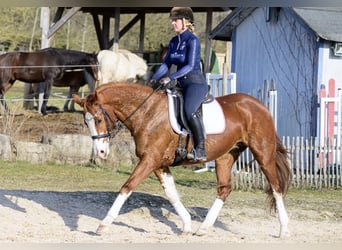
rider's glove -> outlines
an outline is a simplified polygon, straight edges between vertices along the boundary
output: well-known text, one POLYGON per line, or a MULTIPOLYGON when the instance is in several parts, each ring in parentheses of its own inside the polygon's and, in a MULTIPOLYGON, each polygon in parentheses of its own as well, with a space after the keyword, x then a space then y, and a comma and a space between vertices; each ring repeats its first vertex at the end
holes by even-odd
POLYGON ((147 85, 153 88, 153 89, 157 89, 159 84, 158 84, 156 80, 152 79, 148 81, 147 85))

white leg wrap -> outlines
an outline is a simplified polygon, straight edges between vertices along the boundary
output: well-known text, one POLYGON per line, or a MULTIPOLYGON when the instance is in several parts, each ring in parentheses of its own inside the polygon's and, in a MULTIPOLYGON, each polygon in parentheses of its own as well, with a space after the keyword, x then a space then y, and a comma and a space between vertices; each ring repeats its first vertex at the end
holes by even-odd
POLYGON ((282 194, 273 191, 273 195, 275 199, 276 203, 276 207, 278 212, 278 217, 280 224, 280 230, 279 237, 284 237, 289 236, 288 224, 289 220, 284 204, 282 194))
POLYGON ((115 200, 112 206, 108 212, 106 217, 103 220, 101 224, 106 225, 107 225, 111 224, 118 215, 121 208, 124 203, 128 198, 131 194, 131 192, 127 194, 119 194, 115 200))
POLYGON ((206 229, 212 226, 215 222, 221 210, 224 203, 221 199, 217 198, 216 198, 213 204, 209 210, 207 215, 205 219, 198 230, 197 234, 199 234, 200 235, 205 233, 206 229))
POLYGON ((44 93, 39 93, 38 100, 38 113, 42 112, 41 111, 42 105, 43 105, 44 93))
POLYGON ((276 193, 278 192, 273 192, 273 196, 275 197, 276 202, 276 206, 278 213, 278 218, 281 225, 287 225, 289 220, 288 217, 283 201, 282 194, 276 193))
POLYGON ((174 207, 177 213, 180 217, 183 222, 183 232, 191 232, 191 217, 189 213, 181 202, 178 200, 176 203, 172 204, 174 207))
POLYGON ((183 223, 183 232, 191 232, 191 217, 189 213, 181 202, 175 185, 173 176, 170 174, 166 173, 162 175, 162 185, 164 189, 166 195, 170 202, 174 207, 177 213, 180 217, 183 223))
POLYGON ((173 176, 170 174, 165 173, 165 174, 162 175, 162 179, 163 179, 162 185, 164 189, 165 193, 167 197, 171 203, 172 204, 177 203, 175 202, 179 201, 179 196, 176 188, 175 185, 173 176))

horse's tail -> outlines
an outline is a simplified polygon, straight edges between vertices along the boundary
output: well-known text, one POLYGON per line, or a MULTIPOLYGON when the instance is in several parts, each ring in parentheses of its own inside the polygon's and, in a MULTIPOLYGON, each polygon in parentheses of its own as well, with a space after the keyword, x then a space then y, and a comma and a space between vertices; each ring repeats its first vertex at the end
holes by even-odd
MULTIPOLYGON (((279 138, 280 137, 276 136, 276 169, 278 177, 279 183, 279 190, 283 197, 286 195, 291 184, 292 178, 292 173, 288 156, 288 153, 282 142, 279 138)), ((275 199, 273 195, 273 191, 272 187, 269 186, 269 187, 267 191, 270 208, 270 211, 275 211, 276 208, 275 199)))

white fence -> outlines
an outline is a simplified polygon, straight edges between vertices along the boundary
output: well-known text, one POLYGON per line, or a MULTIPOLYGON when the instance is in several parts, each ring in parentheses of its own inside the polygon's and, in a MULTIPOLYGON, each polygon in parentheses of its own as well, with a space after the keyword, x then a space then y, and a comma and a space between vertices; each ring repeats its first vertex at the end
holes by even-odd
MULTIPOLYGON (((293 175, 292 184, 293 187, 302 188, 313 188, 317 189, 328 188, 342 188, 342 169, 340 161, 333 161, 330 159, 339 159, 342 153, 341 145, 337 145, 336 140, 332 142, 328 140, 322 147, 318 138, 313 138, 306 140, 301 137, 284 137, 283 142, 289 154, 289 158, 291 169, 293 175)), ((266 178, 262 173, 257 162, 256 162, 248 149, 239 157, 232 170, 234 188, 247 190, 250 189, 263 189, 267 184, 266 178)))
POLYGON ((215 74, 207 73, 206 76, 207 81, 211 88, 211 93, 214 97, 234 93, 236 93, 236 74, 234 73, 227 74, 225 78, 222 74, 215 74))

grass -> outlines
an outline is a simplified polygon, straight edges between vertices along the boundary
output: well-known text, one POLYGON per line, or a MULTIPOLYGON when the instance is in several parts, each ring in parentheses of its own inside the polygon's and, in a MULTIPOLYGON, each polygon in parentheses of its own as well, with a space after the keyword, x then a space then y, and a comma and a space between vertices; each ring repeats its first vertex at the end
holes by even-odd
MULTIPOLYGON (((18 161, 14 162, 8 161, 0 161, 0 188, 5 189, 19 189, 43 191, 107 191, 117 191, 130 175, 132 168, 125 166, 118 166, 116 171, 95 167, 90 167, 54 164, 43 164, 41 165, 18 161)), ((173 169, 177 187, 178 185, 182 189, 188 189, 186 188, 208 190, 215 189, 216 184, 213 173, 204 173, 200 175, 195 174, 189 169, 179 167, 173 169)), ((160 183, 153 174, 138 187, 139 191, 143 191, 148 192, 152 190, 155 191, 161 189, 160 183)))
MULTIPOLYGON (((66 165, 50 164, 38 165, 25 162, 16 162, 0 161, 0 189, 7 190, 50 191, 66 192, 81 191, 118 192, 120 188, 128 178, 133 167, 122 166, 118 166, 116 171, 94 167, 86 167, 66 165)), ((209 207, 212 203, 216 196, 216 178, 213 172, 195 173, 190 168, 176 167, 171 169, 174 176, 177 188, 181 196, 185 206, 198 206, 209 207)), ((342 219, 342 199, 341 190, 323 190, 325 191, 291 189, 286 198, 287 204, 291 207, 300 207, 303 212, 314 208, 321 211, 333 213, 338 218, 342 219)), ((228 206, 243 206, 254 207, 252 206, 265 207, 266 196, 262 190, 258 190, 245 192, 234 190, 229 197, 227 202, 228 206)), ((155 175, 151 175, 142 183, 138 187, 135 191, 166 197, 164 192, 155 175)))

